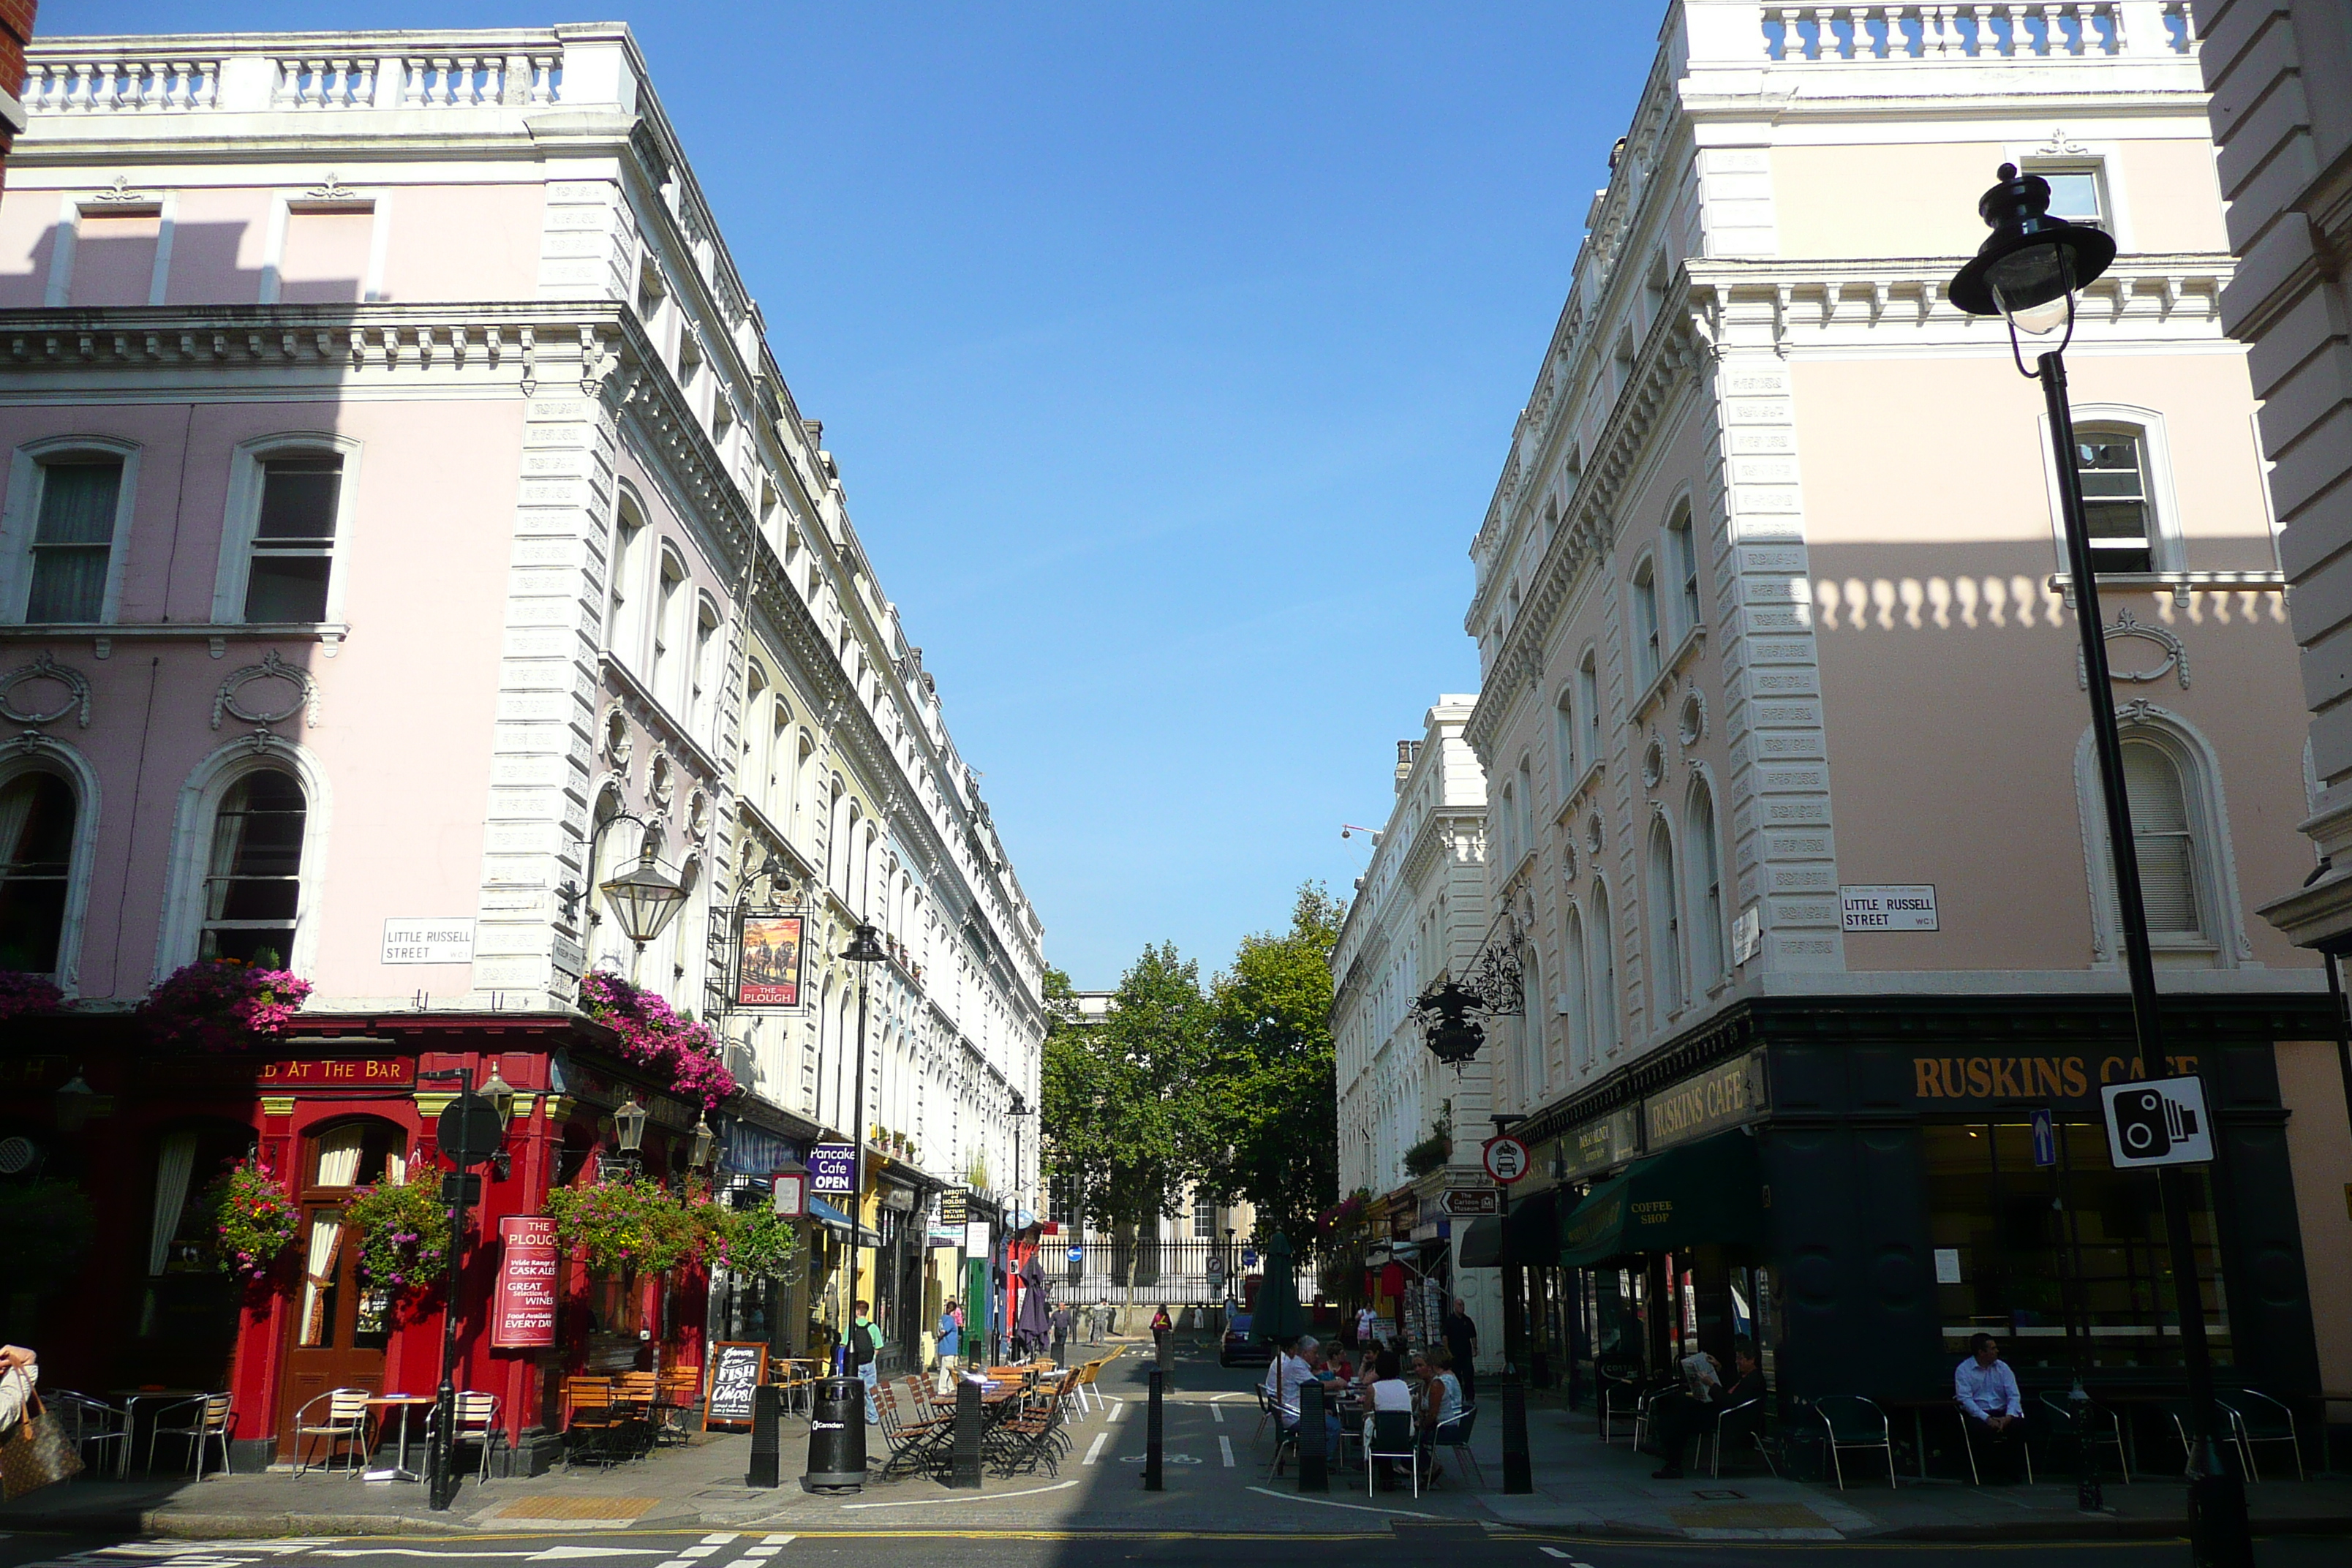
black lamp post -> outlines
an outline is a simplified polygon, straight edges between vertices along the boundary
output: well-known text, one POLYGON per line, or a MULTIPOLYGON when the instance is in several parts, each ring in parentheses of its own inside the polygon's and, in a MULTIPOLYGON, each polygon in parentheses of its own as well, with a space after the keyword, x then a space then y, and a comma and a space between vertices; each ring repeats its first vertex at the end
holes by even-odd
MULTIPOLYGON (((1948 285, 1952 302, 1969 314, 2003 316, 2020 373, 2042 383, 2055 448, 2065 537, 2132 1001, 2138 1077, 2165 1062, 2156 984, 2098 596, 2096 569, 2085 516, 2063 355, 2074 330, 2075 292, 2103 274, 2115 258, 2116 241, 2103 231, 2049 216, 2048 182, 2003 163, 1997 183, 1979 198, 1979 213, 1993 232, 1948 285), (2063 327, 2064 335, 2026 371, 2017 333, 2039 336, 2063 327)), ((2179 1166, 2159 1168, 2193 1426, 2189 1461, 2189 1531, 2194 1561, 2202 1568, 2248 1568, 2252 1560, 2242 1480, 2224 1468, 2217 1443, 2211 1366, 2189 1218, 2190 1184, 2179 1166)))
MULTIPOLYGON (((841 957, 859 966, 857 1027, 855 1067, 854 1114, 851 1128, 853 1149, 853 1189, 850 1208, 850 1252, 844 1300, 845 1347, 849 1334, 856 1331, 855 1305, 860 1255, 866 1132, 864 1115, 866 1077, 864 1060, 867 1018, 868 977, 871 965, 887 957, 876 928, 868 922, 856 925, 850 943, 841 957)), ((836 1373, 846 1374, 846 1366, 836 1366, 836 1373)))
POLYGON ((480 1179, 468 1173, 474 1165, 489 1163, 503 1148, 504 1131, 515 1096, 494 1068, 486 1087, 504 1091, 501 1099, 475 1092, 472 1067, 418 1072, 420 1081, 456 1082, 459 1092, 438 1123, 438 1141, 457 1169, 443 1180, 443 1195, 448 1205, 450 1230, 445 1283, 441 1375, 436 1391, 427 1457, 428 1504, 435 1510, 446 1510, 453 1503, 457 1487, 452 1466, 457 1403, 454 1377, 459 1289, 467 1211, 480 1179))

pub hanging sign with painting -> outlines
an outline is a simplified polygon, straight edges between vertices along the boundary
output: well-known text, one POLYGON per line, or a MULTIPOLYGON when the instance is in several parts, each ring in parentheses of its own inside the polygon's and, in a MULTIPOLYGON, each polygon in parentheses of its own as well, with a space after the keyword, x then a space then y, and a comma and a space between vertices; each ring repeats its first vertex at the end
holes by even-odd
POLYGON ((738 936, 736 1005, 747 1007, 796 1008, 800 1005, 804 963, 803 915, 747 912, 740 917, 738 936))

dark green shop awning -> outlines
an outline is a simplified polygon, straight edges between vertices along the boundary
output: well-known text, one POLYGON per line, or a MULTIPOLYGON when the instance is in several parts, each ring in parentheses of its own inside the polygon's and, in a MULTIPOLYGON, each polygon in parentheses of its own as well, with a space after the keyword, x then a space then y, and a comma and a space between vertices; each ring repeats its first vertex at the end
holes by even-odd
POLYGON ((1559 1261, 1559 1194, 1549 1191, 1513 1203, 1507 1215, 1477 1217, 1457 1236, 1454 1247, 1456 1267, 1490 1268, 1508 1263, 1525 1266, 1549 1266, 1559 1261))
POLYGON ((1622 1174, 1597 1187, 1560 1222, 1558 1263, 1564 1267, 1582 1267, 1633 1254, 1675 1250, 1702 1244, 1760 1245, 1765 1239, 1762 1173, 1755 1139, 1745 1130, 1737 1129, 1636 1162, 1622 1174))

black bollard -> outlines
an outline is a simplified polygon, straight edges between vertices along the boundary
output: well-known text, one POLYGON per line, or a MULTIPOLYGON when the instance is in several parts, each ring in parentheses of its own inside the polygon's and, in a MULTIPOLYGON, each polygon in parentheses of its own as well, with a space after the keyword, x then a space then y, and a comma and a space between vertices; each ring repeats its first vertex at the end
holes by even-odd
POLYGON ((1297 1431, 1298 1489, 1302 1492, 1328 1492, 1328 1438, 1324 1411, 1324 1389, 1319 1379, 1308 1378, 1299 1385, 1299 1411, 1297 1431))
POLYGON ((1156 1367, 1149 1373, 1149 1401, 1147 1425, 1147 1447, 1144 1460, 1142 1483, 1145 1489, 1158 1492, 1164 1489, 1163 1467, 1163 1404, 1165 1373, 1156 1367))
POLYGON ((1533 1493, 1524 1385, 1517 1373, 1506 1372, 1497 1376, 1496 1383, 1502 1404, 1503 1492, 1507 1495, 1524 1495, 1533 1493))
POLYGON ((751 1453, 745 1485, 751 1488, 773 1489, 781 1484, 780 1418, 782 1390, 775 1384, 761 1384, 754 1389, 751 1453))
POLYGON ((811 1413, 808 1459, 802 1484, 807 1491, 854 1491, 861 1489, 866 1479, 864 1386, 856 1377, 835 1376, 818 1380, 811 1413))
POLYGON ((981 1384, 959 1378, 949 1485, 952 1489, 980 1489, 982 1485, 982 1399, 981 1384))

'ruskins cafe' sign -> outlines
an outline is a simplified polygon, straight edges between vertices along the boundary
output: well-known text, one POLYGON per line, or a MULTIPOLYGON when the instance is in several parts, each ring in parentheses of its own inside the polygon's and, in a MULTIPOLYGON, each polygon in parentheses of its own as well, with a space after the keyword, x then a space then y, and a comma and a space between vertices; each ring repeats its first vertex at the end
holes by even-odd
POLYGON ((2152 1075, 2142 1072, 2137 1058, 2119 1054, 1916 1056, 1911 1058, 1910 1097, 1921 1109, 1959 1101, 1996 1103, 2018 1101, 2094 1100, 2099 1085, 2147 1076, 2189 1076, 2199 1071, 2199 1058, 2194 1055, 2167 1056, 2164 1071, 2152 1075))

